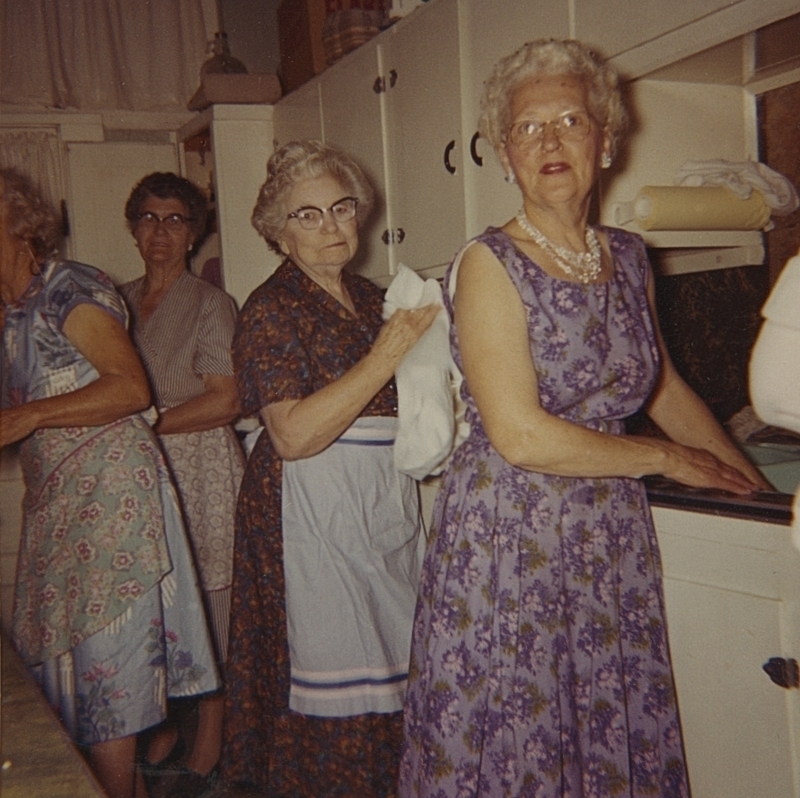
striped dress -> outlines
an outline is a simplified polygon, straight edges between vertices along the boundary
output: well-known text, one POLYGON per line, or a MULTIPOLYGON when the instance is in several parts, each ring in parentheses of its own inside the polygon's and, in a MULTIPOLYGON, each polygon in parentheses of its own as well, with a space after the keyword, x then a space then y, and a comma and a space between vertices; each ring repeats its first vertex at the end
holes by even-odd
MULTIPOLYGON (((232 376, 233 370, 230 350, 236 315, 234 300, 223 291, 186 271, 175 281, 155 311, 143 322, 138 315, 144 291, 144 277, 124 285, 119 289, 130 305, 132 316, 132 335, 146 368, 159 410, 176 407, 205 392, 204 375, 232 376)), ((214 634, 219 661, 224 661, 227 648, 232 570, 235 503, 244 467, 244 457, 234 430, 229 424, 208 430, 159 436, 177 487, 205 598, 210 625, 214 634)))

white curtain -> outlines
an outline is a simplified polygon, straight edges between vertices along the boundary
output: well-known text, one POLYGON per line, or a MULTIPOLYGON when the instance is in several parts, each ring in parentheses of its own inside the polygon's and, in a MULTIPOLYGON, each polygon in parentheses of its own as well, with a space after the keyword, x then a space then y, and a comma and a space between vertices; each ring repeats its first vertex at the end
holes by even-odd
POLYGON ((186 110, 186 104, 199 84, 199 71, 207 51, 202 0, 0 0, 0 50, 2 57, 0 76, 0 102, 7 105, 87 111, 109 110, 164 111, 186 110))
POLYGON ((60 144, 55 129, 19 130, 12 128, 1 128, 0 133, 0 165, 4 167, 12 167, 30 177, 42 191, 45 197, 57 208, 64 197, 64 186, 60 154, 60 144))

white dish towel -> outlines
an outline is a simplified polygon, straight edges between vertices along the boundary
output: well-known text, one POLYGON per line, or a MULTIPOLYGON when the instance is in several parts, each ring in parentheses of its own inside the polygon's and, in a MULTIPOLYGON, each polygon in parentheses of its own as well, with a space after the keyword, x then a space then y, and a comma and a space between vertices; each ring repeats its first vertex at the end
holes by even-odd
POLYGON ((443 305, 441 287, 435 279, 425 280, 404 264, 399 264, 397 273, 386 292, 383 315, 386 320, 398 309, 411 309, 434 303, 441 305, 441 310, 431 326, 402 361, 395 373, 398 396, 398 425, 394 448, 394 461, 396 469, 418 480, 441 473, 453 451, 467 438, 469 429, 463 420, 463 408, 458 395, 462 377, 451 356, 449 345, 449 318, 443 305))

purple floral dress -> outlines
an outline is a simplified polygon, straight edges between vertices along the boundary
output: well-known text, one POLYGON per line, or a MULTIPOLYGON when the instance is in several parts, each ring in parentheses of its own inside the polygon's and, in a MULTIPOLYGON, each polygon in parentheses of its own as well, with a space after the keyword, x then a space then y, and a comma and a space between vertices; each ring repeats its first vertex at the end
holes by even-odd
MULTIPOLYGON (((399 795, 432 798, 555 798, 689 795, 666 632, 659 552, 643 484, 628 478, 568 478, 529 472, 509 465, 490 444, 466 382, 462 389, 472 434, 453 456, 435 505, 432 536, 423 570, 415 622, 399 795)), ((615 271, 608 283, 586 286, 549 277, 499 230, 491 228, 479 237, 505 266, 525 305, 542 406, 554 415, 609 434, 623 433, 622 419, 641 408, 654 386, 659 367, 657 343, 645 293, 650 271, 642 239, 620 230, 607 229, 615 271)), ((461 367, 457 329, 451 327, 451 347, 461 367)))

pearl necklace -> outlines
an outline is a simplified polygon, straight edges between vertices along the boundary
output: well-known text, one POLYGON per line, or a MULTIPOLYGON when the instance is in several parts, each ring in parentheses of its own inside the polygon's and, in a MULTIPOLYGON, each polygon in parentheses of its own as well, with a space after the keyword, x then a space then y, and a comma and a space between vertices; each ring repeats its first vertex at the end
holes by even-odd
POLYGON ((540 248, 550 255, 558 267, 568 275, 576 279, 583 284, 588 284, 596 280, 601 270, 601 248, 596 234, 592 226, 587 226, 585 234, 585 240, 587 251, 579 253, 554 243, 529 221, 522 208, 515 217, 518 223, 540 248))

